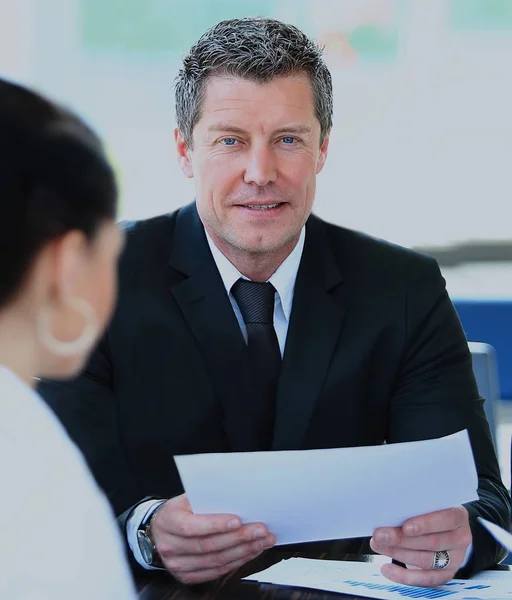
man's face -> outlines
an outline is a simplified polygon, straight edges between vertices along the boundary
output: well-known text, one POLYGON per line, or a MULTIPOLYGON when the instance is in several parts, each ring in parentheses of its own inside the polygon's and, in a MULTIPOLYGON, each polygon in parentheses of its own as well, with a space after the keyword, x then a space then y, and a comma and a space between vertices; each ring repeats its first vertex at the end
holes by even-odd
POLYGON ((306 76, 291 76, 278 78, 263 84, 237 78, 213 77, 207 84, 200 118, 193 131, 193 148, 188 148, 179 131, 175 133, 180 164, 185 175, 195 179, 197 208, 204 226, 218 247, 227 255, 240 252, 254 254, 291 250, 297 242, 301 229, 311 212, 315 194, 316 176, 322 169, 327 155, 328 135, 320 147, 320 125, 315 115, 311 86, 306 76))

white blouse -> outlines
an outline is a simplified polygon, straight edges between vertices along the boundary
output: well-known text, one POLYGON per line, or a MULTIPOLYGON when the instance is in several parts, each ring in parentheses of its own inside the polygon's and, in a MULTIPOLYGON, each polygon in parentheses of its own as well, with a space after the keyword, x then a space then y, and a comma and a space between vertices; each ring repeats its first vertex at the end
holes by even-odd
POLYGON ((70 439, 60 423, 38 394, 5 367, 0 366, 0 513, 2 521, 0 527, 0 600, 134 600, 135 593, 115 519, 106 499, 96 484, 82 456, 70 439))

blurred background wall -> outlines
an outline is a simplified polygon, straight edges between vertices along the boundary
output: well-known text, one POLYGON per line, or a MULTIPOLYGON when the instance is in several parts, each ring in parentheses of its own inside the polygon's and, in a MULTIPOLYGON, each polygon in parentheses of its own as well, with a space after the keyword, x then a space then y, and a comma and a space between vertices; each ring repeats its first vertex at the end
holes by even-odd
POLYGON ((327 167, 319 179, 316 212, 330 220, 408 245, 442 245, 462 240, 503 240, 511 237, 510 207, 512 196, 512 1, 506 0, 0 0, 0 72, 28 82, 81 110, 105 136, 124 183, 122 217, 139 218, 171 210, 193 198, 192 186, 177 169, 173 146, 174 109, 172 84, 184 52, 205 29, 221 19, 235 16, 266 15, 292 22, 325 44, 335 86, 335 122, 327 167))

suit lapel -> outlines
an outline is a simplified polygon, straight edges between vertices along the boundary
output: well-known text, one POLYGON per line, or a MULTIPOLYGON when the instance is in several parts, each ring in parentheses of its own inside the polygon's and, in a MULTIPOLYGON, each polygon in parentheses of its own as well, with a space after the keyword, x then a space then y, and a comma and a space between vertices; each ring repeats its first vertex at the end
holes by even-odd
POLYGON ((210 251, 203 228, 194 203, 181 210, 177 218, 170 261, 172 272, 171 292, 191 329, 196 339, 217 396, 220 400, 220 408, 223 412, 223 423, 232 450, 241 451, 253 449, 255 443, 250 434, 251 430, 250 423, 246 423, 246 403, 252 401, 251 392, 247 385, 247 376, 246 345, 223 283, 210 251), (186 277, 176 277, 176 271, 186 277))
POLYGON ((318 397, 332 358, 342 327, 345 311, 343 297, 342 277, 327 237, 324 223, 312 215, 308 221, 306 227, 306 241, 295 287, 294 296, 277 399, 277 407, 273 446, 273 450, 300 449, 318 397))

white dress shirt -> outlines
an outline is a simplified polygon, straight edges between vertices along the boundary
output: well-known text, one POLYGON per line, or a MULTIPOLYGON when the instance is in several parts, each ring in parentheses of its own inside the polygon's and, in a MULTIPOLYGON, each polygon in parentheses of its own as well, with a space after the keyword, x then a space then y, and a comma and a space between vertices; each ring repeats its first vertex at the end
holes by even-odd
POLYGON ((0 366, 0 511, 3 517, 0 545, 0 598, 8 600, 135 600, 134 589, 125 559, 120 535, 110 506, 93 479, 82 456, 52 412, 36 392, 5 367, 0 366))
MULTIPOLYGON (((293 300, 295 284, 305 242, 305 229, 303 226, 298 242, 293 250, 268 281, 273 285, 276 291, 274 309, 274 326, 278 340, 281 353, 283 357, 293 300)), ((247 330, 239 308, 231 292, 231 288, 237 280, 241 278, 246 279, 216 246, 210 236, 206 234, 210 249, 243 334, 247 342, 247 330)), ((157 504, 159 500, 149 500, 136 507, 129 519, 127 525, 127 535, 129 545, 137 562, 147 570, 157 569, 148 565, 143 558, 138 545, 137 536, 137 531, 145 515, 157 504)))
MULTIPOLYGON (((293 250, 268 281, 276 289, 274 309, 274 326, 278 340, 281 353, 283 357, 291 311, 292 307, 295 283, 303 251, 305 239, 305 230, 303 226, 298 243, 293 250)), ((207 233, 207 239, 213 256, 244 337, 247 343, 247 329, 239 308, 231 292, 232 285, 241 278, 248 280, 248 278, 242 275, 236 268, 222 253, 216 246, 207 233)))

